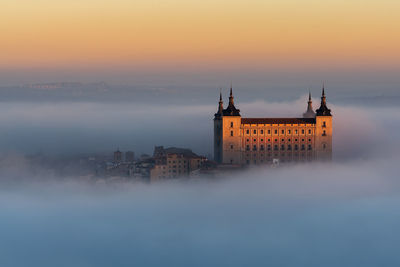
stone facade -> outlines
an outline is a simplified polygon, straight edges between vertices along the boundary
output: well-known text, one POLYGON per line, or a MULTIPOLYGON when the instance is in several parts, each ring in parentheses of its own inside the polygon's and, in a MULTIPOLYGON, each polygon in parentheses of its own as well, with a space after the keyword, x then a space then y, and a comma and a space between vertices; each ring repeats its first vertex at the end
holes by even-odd
POLYGON ((324 89, 322 94, 320 107, 316 113, 312 110, 311 94, 309 98, 307 110, 303 115, 303 118, 242 118, 239 111, 234 105, 232 90, 231 88, 228 107, 224 110, 221 94, 218 110, 214 117, 214 160, 221 164, 232 164, 236 165, 257 164, 268 164, 278 160, 283 163, 288 162, 297 162, 319 160, 331 160, 332 156, 332 115, 326 105, 326 99, 324 89))

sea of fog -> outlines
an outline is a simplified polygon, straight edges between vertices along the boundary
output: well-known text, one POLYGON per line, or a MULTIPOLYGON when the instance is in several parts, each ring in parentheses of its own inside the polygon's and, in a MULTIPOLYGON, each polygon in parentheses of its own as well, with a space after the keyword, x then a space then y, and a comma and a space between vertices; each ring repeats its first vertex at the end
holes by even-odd
MULTIPOLYGON (((151 184, 124 183, 90 184, 71 178, 59 179, 46 171, 33 173, 22 163, 25 153, 67 153, 111 151, 117 147, 150 153, 155 145, 189 147, 201 154, 210 154, 212 146, 212 117, 217 105, 179 106, 164 106, 92 103, 3 103, 0 108, 0 150, 3 151, 0 163, 0 266, 10 267, 35 266, 45 267, 130 266, 390 266, 400 266, 400 258, 398 254, 400 215, 400 151, 400 108, 349 106, 330 105, 334 115, 334 162, 325 164, 308 164, 275 169, 253 168, 243 172, 214 178, 163 182, 151 184)), ((237 104, 244 116, 299 116, 304 108, 304 100, 285 103, 258 102, 237 104)))

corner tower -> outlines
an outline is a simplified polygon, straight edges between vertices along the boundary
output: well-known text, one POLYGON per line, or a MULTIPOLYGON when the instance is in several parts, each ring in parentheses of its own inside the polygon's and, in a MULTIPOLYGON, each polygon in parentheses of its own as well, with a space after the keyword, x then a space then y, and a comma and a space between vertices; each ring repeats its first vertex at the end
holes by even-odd
POLYGON ((222 97, 220 94, 220 99, 218 111, 215 115, 214 120, 214 160, 219 163, 226 164, 241 164, 241 133, 240 135, 241 119, 240 110, 235 107, 232 87, 231 86, 229 99, 229 103, 226 109, 223 109, 222 97))
POLYGON ((326 160, 332 160, 332 119, 331 110, 327 108, 324 85, 322 91, 321 103, 320 107, 316 111, 316 116, 315 145, 315 155, 317 159, 326 160))

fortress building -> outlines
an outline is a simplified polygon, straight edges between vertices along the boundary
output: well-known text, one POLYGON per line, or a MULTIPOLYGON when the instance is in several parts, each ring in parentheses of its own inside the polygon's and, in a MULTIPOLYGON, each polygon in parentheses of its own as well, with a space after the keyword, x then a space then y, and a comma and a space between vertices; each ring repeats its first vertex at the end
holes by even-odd
POLYGON ((324 86, 323 88, 320 107, 314 112, 312 106, 311 93, 309 94, 308 107, 302 118, 245 118, 241 117, 240 110, 235 107, 232 87, 230 91, 229 104, 225 110, 223 106, 222 95, 221 93, 217 112, 214 117, 214 160, 221 164, 231 164, 238 165, 271 163, 277 160, 282 163, 320 160, 322 161, 331 160, 332 156, 332 118, 331 111, 327 106, 324 86))

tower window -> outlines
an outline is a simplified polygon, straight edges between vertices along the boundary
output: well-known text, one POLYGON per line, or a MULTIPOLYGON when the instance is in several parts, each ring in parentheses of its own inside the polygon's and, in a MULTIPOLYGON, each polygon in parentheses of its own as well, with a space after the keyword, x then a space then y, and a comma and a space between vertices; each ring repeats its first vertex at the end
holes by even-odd
POLYGON ((233 149, 233 145, 229 146, 232 148, 230 149, 233 149))
POLYGON ((326 123, 327 122, 323 121, 322 127, 326 127, 326 123))
POLYGON ((234 124, 233 122, 232 122, 230 123, 231 127, 232 129, 234 124))
POLYGON ((326 144, 324 142, 323 147, 324 151, 326 148, 326 144))
POLYGON ((231 136, 233 136, 233 131, 229 132, 231 133, 231 136))
POLYGON ((326 136, 326 131, 324 129, 323 132, 322 136, 326 136))

